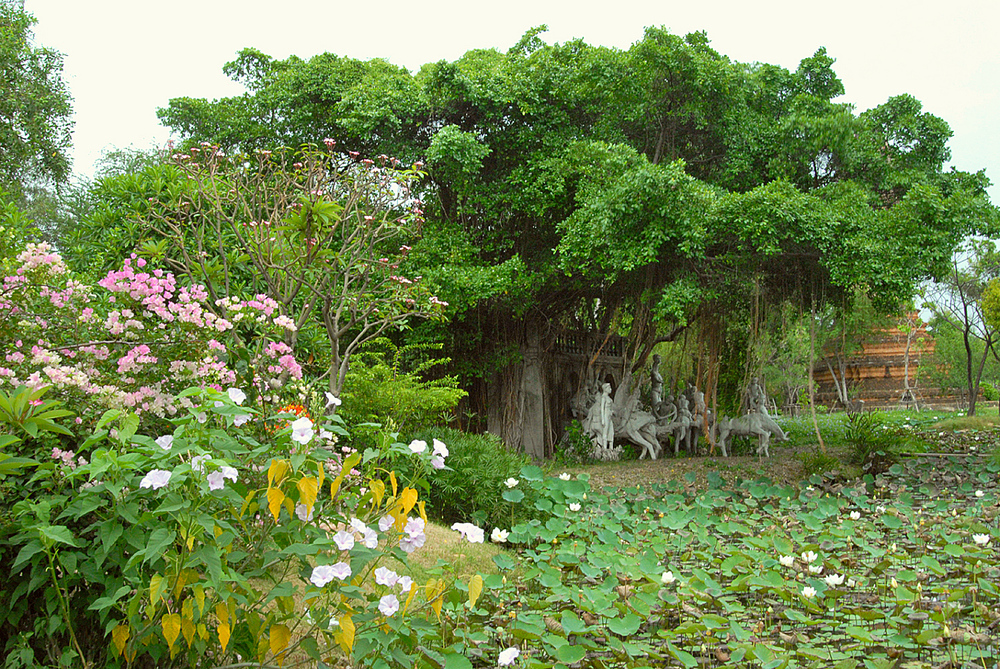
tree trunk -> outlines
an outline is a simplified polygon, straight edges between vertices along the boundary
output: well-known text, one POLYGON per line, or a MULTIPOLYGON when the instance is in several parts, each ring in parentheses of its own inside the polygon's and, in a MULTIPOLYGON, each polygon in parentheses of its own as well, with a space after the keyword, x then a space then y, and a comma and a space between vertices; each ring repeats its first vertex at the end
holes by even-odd
POLYGON ((809 392, 809 402, 815 433, 821 450, 825 455, 826 451, 824 442, 821 434, 815 409, 815 385, 813 377, 815 358, 815 323, 816 319, 815 304, 815 300, 813 300, 811 306, 810 333, 810 350, 808 384, 809 392))

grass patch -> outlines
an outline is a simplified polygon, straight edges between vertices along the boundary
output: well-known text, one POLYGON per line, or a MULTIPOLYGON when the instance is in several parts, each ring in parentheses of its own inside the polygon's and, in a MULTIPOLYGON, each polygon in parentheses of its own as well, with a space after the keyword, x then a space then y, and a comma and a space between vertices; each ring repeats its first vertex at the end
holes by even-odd
POLYGON ((489 542, 489 528, 486 542, 473 544, 463 539, 459 533, 440 523, 429 521, 425 529, 427 540, 424 546, 411 554, 407 566, 395 565, 394 569, 402 575, 409 575, 416 583, 424 583, 430 578, 439 576, 442 570, 448 571, 453 578, 465 582, 473 575, 478 573, 484 576, 498 572, 492 557, 505 552, 500 546, 489 542))
POLYGON ((975 416, 958 416, 933 423, 932 428, 945 431, 984 430, 990 430, 1000 427, 1000 416, 987 416, 977 415, 975 416))

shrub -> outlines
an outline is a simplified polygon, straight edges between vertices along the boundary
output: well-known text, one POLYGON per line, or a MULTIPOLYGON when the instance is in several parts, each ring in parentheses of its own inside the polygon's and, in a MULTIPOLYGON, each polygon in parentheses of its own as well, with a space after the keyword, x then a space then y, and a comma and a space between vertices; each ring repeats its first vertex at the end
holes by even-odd
POLYGON ((590 454, 593 449, 593 442, 584 432, 580 421, 574 420, 569 423, 558 445, 555 456, 555 461, 570 464, 581 464, 590 463, 594 461, 590 454))
MULTIPOLYGON (((330 448, 346 433, 342 421, 332 415, 322 427, 292 415, 268 417, 241 405, 243 392, 193 389, 180 394, 189 401, 185 412, 171 420, 173 430, 155 437, 136 431, 140 424, 134 414, 112 409, 97 421, 95 433, 74 453, 53 452, 32 476, 7 476, 20 498, 3 497, 2 512, 7 521, 0 539, 0 565, 9 577, 0 591, 0 638, 9 657, 29 666, 211 666, 282 665, 292 652, 323 666, 345 661, 357 666, 414 666, 423 648, 433 648, 444 660, 467 650, 440 621, 441 608, 474 599, 475 587, 458 594, 441 574, 420 587, 389 569, 423 544, 425 515, 417 490, 421 483, 362 463, 360 453, 339 461, 330 448), (273 418, 279 429, 261 442, 239 427, 250 419, 273 418)), ((427 472, 429 453, 419 454, 394 441, 387 447, 396 457, 409 459, 412 472, 427 472)))
POLYGON ((805 477, 815 474, 824 474, 831 471, 840 469, 842 465, 841 461, 835 456, 817 450, 809 453, 802 453, 798 456, 802 463, 805 477))
POLYGON ((277 400, 278 389, 288 377, 301 378, 302 372, 289 347, 279 339, 295 326, 279 312, 277 303, 262 296, 248 300, 224 299, 210 306, 206 290, 201 285, 180 286, 172 273, 146 269, 146 261, 133 255, 119 270, 110 272, 94 286, 73 278, 59 254, 45 244, 28 244, 0 289, 0 340, 6 354, 0 365, 0 385, 52 388, 52 395, 73 407, 82 421, 95 419, 105 409, 129 409, 149 424, 165 426, 165 420, 185 408, 187 401, 176 394, 193 385, 222 387, 237 384, 249 391, 251 401, 277 400))
POLYGON ((442 348, 442 344, 421 344, 398 347, 385 337, 372 342, 353 357, 342 395, 345 404, 342 413, 351 424, 371 422, 390 425, 401 432, 411 432, 446 422, 448 415, 466 393, 457 386, 457 379, 449 376, 433 379, 424 378, 429 370, 448 363, 450 359, 430 359, 414 364, 407 370, 406 359, 442 348))
MULTIPOLYGON (((505 482, 509 479, 518 477, 522 468, 532 462, 527 455, 509 450, 499 438, 490 434, 472 434, 450 429, 434 431, 449 447, 448 465, 451 469, 438 471, 428 478, 430 486, 426 496, 429 513, 447 523, 458 521, 470 521, 483 526, 507 528, 531 512, 531 504, 513 505, 502 497, 508 488, 505 482)), ((430 432, 416 434, 417 438, 429 437, 430 432)))
POLYGON ((849 448, 849 459, 851 463, 861 466, 865 473, 874 475, 887 471, 889 467, 897 458, 896 442, 898 438, 896 431, 890 428, 881 412, 875 411, 861 411, 847 413, 847 425, 845 435, 849 448))
POLYGON ((980 390, 984 399, 988 401, 996 401, 1000 400, 1000 392, 994 384, 987 382, 982 382, 980 385, 980 390))

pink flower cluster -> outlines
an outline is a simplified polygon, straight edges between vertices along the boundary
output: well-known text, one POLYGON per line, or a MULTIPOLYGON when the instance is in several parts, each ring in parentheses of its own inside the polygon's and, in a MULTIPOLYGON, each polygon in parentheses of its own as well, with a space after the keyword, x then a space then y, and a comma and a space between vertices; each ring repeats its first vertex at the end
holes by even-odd
POLYGON ((265 352, 254 362, 259 386, 263 388, 274 374, 301 378, 302 371, 287 345, 274 342, 272 338, 283 334, 288 323, 280 321, 279 304, 260 294, 246 301, 235 300, 222 305, 226 318, 213 312, 204 286, 179 287, 173 274, 157 269, 146 271, 146 261, 133 254, 119 270, 110 272, 94 287, 69 277, 63 260, 46 245, 30 245, 18 258, 20 265, 15 274, 5 277, 0 288, 0 335, 7 367, 0 367, 0 385, 40 387, 51 386, 57 391, 52 397, 71 401, 80 413, 103 408, 128 408, 161 416, 171 415, 186 404, 176 394, 189 386, 221 387, 235 383, 236 375, 226 362, 230 356, 219 335, 233 329, 229 315, 263 326, 253 336, 263 339, 265 352), (112 308, 100 306, 111 302, 112 308))

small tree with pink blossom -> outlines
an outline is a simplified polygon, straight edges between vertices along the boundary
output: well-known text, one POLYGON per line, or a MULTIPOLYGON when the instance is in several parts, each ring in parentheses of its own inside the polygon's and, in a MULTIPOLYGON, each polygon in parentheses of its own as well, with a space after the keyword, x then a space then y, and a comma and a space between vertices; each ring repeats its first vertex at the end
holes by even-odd
POLYGON ((202 285, 179 286, 174 274, 157 269, 147 270, 145 260, 135 256, 92 286, 73 277, 59 255, 46 244, 29 244, 16 256, 14 270, 4 277, 0 292, 0 340, 5 348, 0 365, 0 386, 52 387, 55 396, 71 403, 79 415, 95 417, 107 408, 126 409, 141 415, 170 416, 187 404, 177 393, 192 386, 220 388, 237 382, 236 358, 248 361, 242 376, 249 376, 258 397, 274 395, 275 380, 303 376, 289 346, 281 340, 287 323, 275 303, 264 296, 226 303, 229 319, 217 315, 208 302, 208 293, 202 285), (232 337, 235 327, 242 328, 242 337, 232 337))
POLYGON ((317 357, 324 366, 330 392, 340 394, 351 357, 361 345, 405 324, 411 318, 440 318, 446 305, 435 297, 418 277, 407 277, 403 269, 410 241, 418 236, 422 220, 421 205, 410 190, 419 173, 416 169, 405 169, 394 159, 382 155, 376 160, 362 159, 355 153, 335 154, 333 140, 325 140, 326 151, 313 147, 277 152, 261 151, 251 158, 226 156, 214 147, 203 145, 172 157, 193 187, 181 188, 151 204, 148 223, 161 241, 148 243, 141 252, 162 256, 172 269, 205 286, 213 304, 220 305, 220 317, 232 319, 231 301, 243 292, 262 292, 289 316, 283 341, 294 350, 304 329, 327 343, 317 357))

